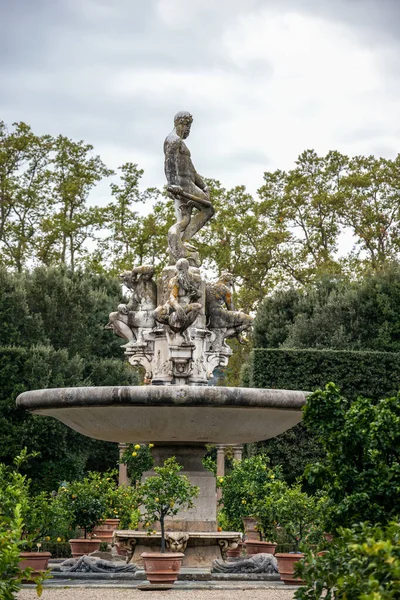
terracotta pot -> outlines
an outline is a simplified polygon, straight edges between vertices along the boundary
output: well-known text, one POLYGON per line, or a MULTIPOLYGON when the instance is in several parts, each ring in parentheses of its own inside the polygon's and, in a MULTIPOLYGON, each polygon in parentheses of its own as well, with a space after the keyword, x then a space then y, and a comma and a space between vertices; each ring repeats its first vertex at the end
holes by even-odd
POLYGON ((107 519, 94 528, 92 532, 92 535, 102 542, 110 543, 111 545, 114 531, 117 530, 121 519, 107 519))
POLYGON ((20 561, 19 566, 21 570, 23 570, 28 567, 32 568, 34 572, 30 575, 33 577, 37 576, 47 569, 49 560, 51 557, 51 552, 20 552, 20 561))
POLYGON ((257 529, 257 522, 255 518, 253 517, 244 517, 242 519, 244 527, 244 531, 247 540, 260 540, 260 534, 258 530, 257 529))
POLYGON ((297 562, 304 558, 304 553, 278 553, 275 555, 278 562, 278 566, 279 572, 281 579, 285 584, 290 585, 303 585, 304 583, 301 579, 294 577, 294 567, 297 562))
POLYGON ((254 555, 260 553, 268 553, 274 555, 277 544, 268 541, 246 540, 245 544, 247 553, 249 555, 254 555))
POLYGON ((77 539, 73 539, 69 540, 70 545, 71 549, 71 553, 73 558, 78 558, 84 555, 87 555, 95 551, 99 550, 101 542, 101 539, 89 539, 79 538, 77 539))
POLYGON ((152 584, 173 584, 176 580, 178 576, 184 556, 184 554, 179 552, 175 553, 156 553, 146 552, 141 554, 144 562, 144 568, 148 581, 152 584))
POLYGON ((241 555, 243 548, 244 543, 239 543, 237 547, 237 548, 232 549, 228 549, 226 553, 227 557, 234 558, 239 558, 241 555))

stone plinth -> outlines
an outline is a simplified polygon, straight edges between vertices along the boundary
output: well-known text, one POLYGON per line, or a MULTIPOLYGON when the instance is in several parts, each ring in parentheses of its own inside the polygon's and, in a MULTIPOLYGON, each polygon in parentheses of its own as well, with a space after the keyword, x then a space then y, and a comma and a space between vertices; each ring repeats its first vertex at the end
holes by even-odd
MULTIPOLYGON (((238 532, 194 532, 182 532, 180 537, 176 531, 171 534, 172 539, 169 538, 169 532, 166 532, 166 539, 167 551, 179 551, 185 554, 182 565, 188 567, 211 568, 214 559, 226 559, 226 551, 230 548, 236 548, 241 539, 242 534, 238 532)), ((144 552, 159 552, 161 544, 161 533, 148 535, 146 531, 116 530, 113 537, 113 543, 127 550, 127 562, 132 562, 140 567, 144 563, 140 556, 144 552)))

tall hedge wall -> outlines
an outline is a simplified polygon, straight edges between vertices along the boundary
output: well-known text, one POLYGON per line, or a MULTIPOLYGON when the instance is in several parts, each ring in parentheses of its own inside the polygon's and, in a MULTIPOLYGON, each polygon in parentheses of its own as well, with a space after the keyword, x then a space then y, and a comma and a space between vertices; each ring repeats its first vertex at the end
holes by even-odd
POLYGON ((400 388, 400 353, 322 350, 306 349, 279 349, 255 348, 251 356, 249 383, 251 387, 312 391, 332 381, 339 386, 345 396, 352 398, 362 395, 371 398, 380 398, 395 395, 400 388))

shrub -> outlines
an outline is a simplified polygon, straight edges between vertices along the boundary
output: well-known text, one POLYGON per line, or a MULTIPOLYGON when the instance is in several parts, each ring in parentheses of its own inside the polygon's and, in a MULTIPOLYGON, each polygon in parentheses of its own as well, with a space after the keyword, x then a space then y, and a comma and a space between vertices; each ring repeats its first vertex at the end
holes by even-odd
POLYGON ((265 485, 273 479, 278 479, 282 476, 279 468, 271 469, 268 466, 268 458, 264 455, 257 455, 238 461, 234 461, 233 469, 224 477, 217 478, 217 484, 222 490, 222 494, 221 503, 223 507, 220 512, 220 519, 229 530, 238 531, 243 531, 243 517, 253 516, 257 516, 261 505, 265 497, 265 485))
POLYGON ((295 591, 295 600, 332 600, 336 599, 361 600, 397 600, 400 596, 400 523, 394 522, 385 527, 372 527, 367 524, 355 525, 351 528, 339 528, 338 534, 323 555, 319 556, 308 550, 304 560, 299 563, 296 573, 306 584, 295 591))
POLYGON ((350 526, 354 523, 368 521, 374 524, 384 524, 399 516, 400 462, 400 395, 378 401, 373 401, 360 397, 352 402, 342 395, 334 384, 328 384, 323 391, 319 390, 309 397, 304 412, 304 423, 312 430, 326 450, 326 459, 307 468, 305 475, 312 484, 323 491, 329 501, 330 509, 327 521, 328 531, 334 532, 337 526, 350 526))

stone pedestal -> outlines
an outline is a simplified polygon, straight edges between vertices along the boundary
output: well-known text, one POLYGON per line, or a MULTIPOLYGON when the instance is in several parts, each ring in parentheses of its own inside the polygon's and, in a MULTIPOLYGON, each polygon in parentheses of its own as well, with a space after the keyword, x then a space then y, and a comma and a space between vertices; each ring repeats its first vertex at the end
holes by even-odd
MULTIPOLYGON (((194 501, 194 508, 180 512, 174 517, 168 517, 165 522, 166 529, 172 531, 191 532, 216 532, 217 528, 216 517, 216 484, 214 475, 203 467, 202 460, 206 452, 205 446, 201 444, 176 445, 157 443, 152 451, 156 466, 161 466, 166 459, 172 456, 176 457, 178 463, 182 465, 183 469, 179 474, 186 475, 192 484, 200 488, 199 496, 194 501)), ((143 474, 144 478, 155 474, 154 471, 149 471, 143 474)))

